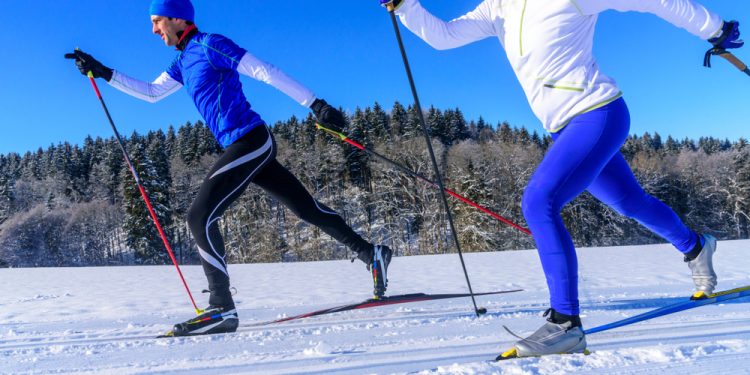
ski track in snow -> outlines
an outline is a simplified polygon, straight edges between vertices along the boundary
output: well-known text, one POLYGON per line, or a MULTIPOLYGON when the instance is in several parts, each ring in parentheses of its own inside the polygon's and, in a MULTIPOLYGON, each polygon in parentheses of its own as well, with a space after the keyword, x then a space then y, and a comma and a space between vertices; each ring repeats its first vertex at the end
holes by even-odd
MULTIPOLYGON (((488 308, 488 314, 476 319, 469 298, 413 303, 345 312, 266 326, 252 324, 368 298, 372 282, 362 266, 344 261, 285 264, 230 265, 234 284, 241 292, 235 297, 241 321, 238 333, 184 338, 154 339, 177 322, 191 317, 192 309, 172 267, 0 269, 0 374, 36 374, 243 373, 272 374, 405 373, 432 374, 602 374, 750 374, 750 297, 703 307, 587 336, 590 354, 560 355, 495 362, 491 360, 517 340, 504 331, 503 324, 523 336, 531 333, 544 322, 541 313, 548 307, 547 293, 537 255, 534 251, 465 254, 475 292, 524 288, 522 292, 477 298, 478 305, 488 308)), ((588 328, 647 311, 688 297, 692 288, 689 271, 679 255, 667 245, 579 249, 582 320, 588 328)), ((465 292, 466 287, 456 254, 395 258, 391 267, 389 294, 465 292)), ((715 261, 721 290, 750 284, 750 240, 721 242, 715 261)), ((200 267, 191 266, 182 268, 198 301, 206 297, 197 293, 205 283, 200 267)))

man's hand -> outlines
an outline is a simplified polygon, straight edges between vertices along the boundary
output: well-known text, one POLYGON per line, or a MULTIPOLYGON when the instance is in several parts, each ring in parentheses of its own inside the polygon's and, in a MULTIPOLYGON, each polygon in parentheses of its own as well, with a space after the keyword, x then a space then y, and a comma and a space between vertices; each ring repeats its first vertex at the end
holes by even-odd
POLYGON ((316 99, 310 107, 318 121, 320 124, 328 126, 332 130, 340 133, 345 126, 346 128, 346 122, 342 113, 338 110, 330 105, 324 99, 316 99))
POLYGON ((710 39, 707 41, 714 45, 715 48, 726 49, 730 49, 739 48, 743 46, 745 42, 740 39, 739 22, 737 21, 725 21, 722 27, 722 33, 717 37, 710 39))
POLYGON ((90 55, 80 50, 76 49, 73 53, 69 53, 64 56, 67 59, 74 59, 77 67, 83 75, 87 75, 90 70, 95 78, 104 78, 107 82, 112 78, 113 70, 105 66, 90 55))
POLYGON ((379 0, 381 5, 381 6, 386 7, 389 12, 396 11, 402 4, 404 0, 379 0))

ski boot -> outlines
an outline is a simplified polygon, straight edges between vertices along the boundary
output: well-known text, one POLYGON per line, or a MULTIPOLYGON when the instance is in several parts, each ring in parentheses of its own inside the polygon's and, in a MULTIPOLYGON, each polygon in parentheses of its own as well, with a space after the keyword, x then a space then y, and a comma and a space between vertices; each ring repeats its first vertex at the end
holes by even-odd
POLYGON ((235 332, 238 326, 238 316, 234 306, 226 307, 209 306, 201 315, 181 323, 176 324, 171 331, 160 337, 166 337, 189 336, 200 335, 235 332))
POLYGON ((386 291, 388 282, 387 275, 387 270, 392 258, 392 251, 388 246, 382 245, 375 245, 373 252, 373 259, 370 270, 372 274, 374 286, 374 299, 379 299, 383 297, 386 291))
POLYGON ((496 361, 524 357, 534 357, 553 354, 562 354, 579 353, 590 354, 586 349, 586 340, 579 316, 561 314, 550 308, 544 314, 548 322, 527 338, 522 338, 507 330, 512 334, 522 340, 515 343, 514 347, 496 357, 496 361))
POLYGON ((688 265, 692 273, 693 280, 696 287, 696 291, 691 298, 693 300, 706 298, 713 293, 717 283, 717 276, 713 268, 712 259, 717 247, 716 238, 710 235, 704 234, 691 252, 686 254, 684 260, 688 265))
POLYGON ((371 272, 374 287, 373 298, 374 300, 381 299, 384 295, 387 288, 387 270, 392 258, 392 251, 388 246, 382 245, 375 245, 365 250, 358 253, 357 258, 361 260, 367 265, 367 269, 371 272))

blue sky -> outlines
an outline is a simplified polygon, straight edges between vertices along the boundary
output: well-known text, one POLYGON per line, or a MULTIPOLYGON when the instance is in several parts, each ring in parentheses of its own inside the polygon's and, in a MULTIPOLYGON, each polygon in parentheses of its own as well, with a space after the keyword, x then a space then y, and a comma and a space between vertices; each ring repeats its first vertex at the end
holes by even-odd
MULTIPOLYGON (((111 130, 87 79, 63 55, 78 46, 105 64, 137 78, 150 81, 166 68, 176 53, 151 32, 147 0, 0 0, 1 44, 4 50, 0 62, 0 116, 1 123, 0 153, 24 152, 66 141, 79 145, 87 135, 111 137, 111 130)), ((377 6, 377 0, 349 0, 219 1, 195 0, 197 26, 204 31, 224 34, 263 60, 273 63, 331 103, 350 111, 379 102, 389 109, 396 99, 407 105, 413 102, 387 12, 377 6)), ((649 14, 609 12, 601 14, 597 28, 595 53, 604 72, 617 80, 632 111, 632 133, 654 132, 679 138, 709 136, 733 139, 750 137, 750 79, 718 58, 711 70, 700 66, 708 43, 649 14)), ((435 51, 402 28, 422 105, 461 109, 469 120, 482 116, 492 124, 503 121, 542 132, 540 123, 533 115, 496 38, 488 39, 456 50, 435 51)), ((101 90, 120 132, 128 135, 197 121, 201 118, 183 89, 157 104, 146 103, 118 92, 99 80, 101 90)), ((243 78, 245 92, 256 111, 269 123, 307 114, 307 110, 266 84, 243 78)), ((703 0, 703 4, 727 19, 744 20, 745 30, 750 26, 750 1, 703 0)), ((422 0, 425 7, 446 20, 473 9, 481 0, 454 1, 422 0)), ((750 62, 750 45, 735 53, 750 62)))

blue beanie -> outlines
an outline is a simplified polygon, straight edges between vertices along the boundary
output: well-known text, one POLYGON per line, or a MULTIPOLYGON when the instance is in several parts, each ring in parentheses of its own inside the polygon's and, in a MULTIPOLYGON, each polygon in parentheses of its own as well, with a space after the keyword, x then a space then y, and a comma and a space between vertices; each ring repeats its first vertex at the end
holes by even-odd
POLYGON ((182 19, 188 21, 194 21, 194 10, 193 6, 189 0, 152 0, 148 14, 152 15, 182 19))

